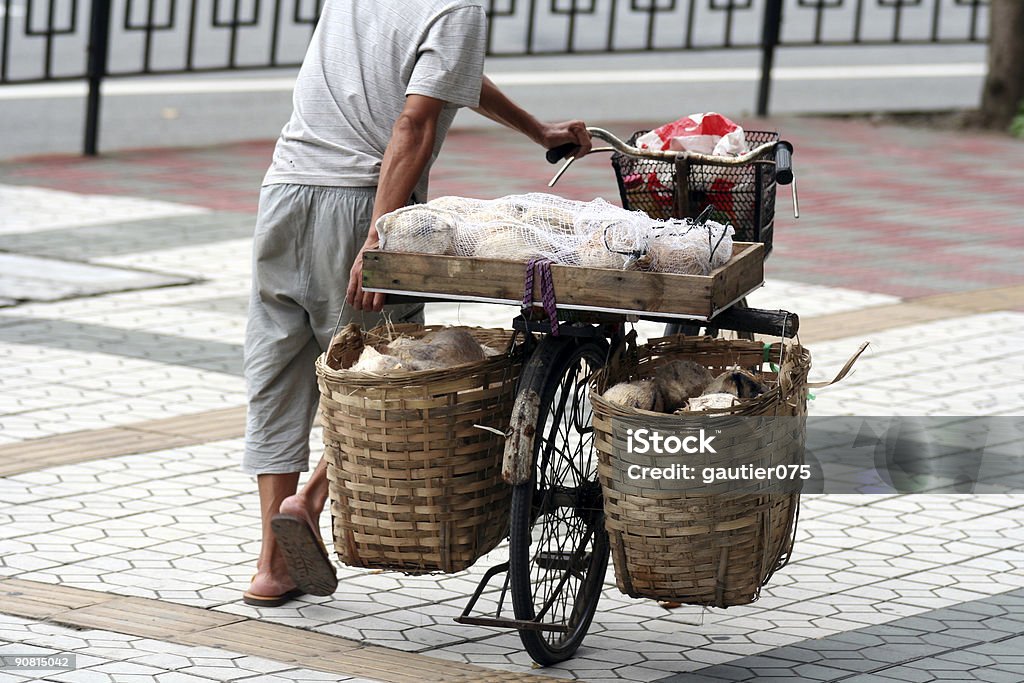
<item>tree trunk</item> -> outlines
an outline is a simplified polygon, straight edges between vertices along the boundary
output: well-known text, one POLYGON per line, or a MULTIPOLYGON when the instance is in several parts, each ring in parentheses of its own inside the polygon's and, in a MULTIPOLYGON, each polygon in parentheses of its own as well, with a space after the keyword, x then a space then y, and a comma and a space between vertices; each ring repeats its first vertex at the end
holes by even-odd
POLYGON ((990 15, 990 30, 988 56, 988 72, 983 89, 981 107, 982 120, 986 125, 1004 130, 1008 128, 1024 100, 1024 0, 991 0, 989 9, 990 15))

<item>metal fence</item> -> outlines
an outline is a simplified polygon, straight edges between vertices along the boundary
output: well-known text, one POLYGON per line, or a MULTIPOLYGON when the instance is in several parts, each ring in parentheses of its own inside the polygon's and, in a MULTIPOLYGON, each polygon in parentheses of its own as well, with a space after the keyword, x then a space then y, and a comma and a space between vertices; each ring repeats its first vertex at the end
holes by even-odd
MULTIPOLYGON (((757 111, 767 114, 771 71, 777 47, 844 45, 910 45, 984 42, 987 37, 987 0, 484 0, 489 13, 488 50, 491 56, 545 55, 736 49, 761 50, 762 70, 757 111)), ((300 63, 324 0, 0 0, 0 85, 83 79, 89 83, 85 152, 95 153, 101 81, 113 77, 295 67, 300 63)))

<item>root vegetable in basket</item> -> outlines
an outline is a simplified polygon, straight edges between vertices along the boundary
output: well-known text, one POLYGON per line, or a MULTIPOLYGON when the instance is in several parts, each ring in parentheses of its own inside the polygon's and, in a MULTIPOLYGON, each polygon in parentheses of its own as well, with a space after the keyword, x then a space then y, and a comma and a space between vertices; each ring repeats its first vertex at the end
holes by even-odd
POLYGON ((726 264, 732 258, 734 228, 730 225, 725 225, 711 221, 701 224, 696 223, 689 219, 678 220, 670 219, 662 227, 654 226, 645 257, 645 270, 682 274, 707 275, 713 270, 726 264))
POLYGON ((739 368, 733 368, 715 377, 706 367, 690 360, 675 360, 658 368, 656 378, 616 384, 602 395, 606 400, 625 406, 658 412, 681 414, 733 407, 746 399, 755 398, 768 390, 765 384, 752 374, 739 368))
POLYGON ((476 236, 476 241, 472 255, 476 257, 523 261, 538 257, 551 256, 559 250, 549 234, 526 224, 509 221, 507 222, 495 222, 483 225, 476 236))
POLYGON ((437 254, 451 253, 457 219, 454 214, 422 205, 416 205, 402 208, 384 215, 377 221, 377 229, 381 239, 381 248, 386 251, 437 254))
POLYGON ((696 275, 707 275, 712 271, 710 250, 706 244, 686 234, 656 230, 648 245, 646 256, 650 258, 649 271, 696 275))
POLYGON ((755 398, 767 391, 767 386, 757 377, 749 372, 738 368, 733 368, 722 373, 716 377, 704 388, 700 396, 691 397, 674 412, 680 414, 716 409, 731 408, 739 404, 744 400, 755 398))
POLYGON ((400 359, 394 356, 380 353, 373 346, 365 346, 362 351, 356 363, 348 369, 355 372, 362 372, 379 374, 392 370, 399 370, 406 369, 400 359))
POLYGON ((579 263, 584 266, 619 269, 641 269, 650 262, 644 255, 647 250, 650 237, 649 221, 638 221, 631 217, 627 219, 613 219, 581 221, 578 228, 590 236, 576 249, 579 263), (637 258, 643 259, 638 263, 637 258))
POLYGON ((417 370, 439 369, 484 360, 486 355, 482 345, 465 329, 442 329, 428 334, 420 339, 401 337, 389 343, 386 348, 388 353, 398 358, 408 369, 417 370))
POLYGON ((425 206, 434 209, 451 212, 461 217, 483 210, 490 202, 487 200, 454 196, 442 196, 429 201, 425 206))
POLYGON ((425 205, 403 208, 382 218, 378 225, 385 250, 453 254, 459 256, 523 261, 543 256, 561 264, 600 268, 645 270, 670 273, 706 275, 729 260, 732 252, 732 227, 712 222, 698 224, 689 219, 657 221, 640 212, 624 210, 599 199, 588 202, 573 201, 550 195, 534 193, 485 200, 449 196, 436 199, 425 205))
POLYGON ((570 211, 554 206, 541 206, 528 209, 523 213, 521 220, 526 223, 535 227, 555 234, 570 235, 575 234, 575 217, 570 211))
POLYGON ((526 200, 526 195, 510 195, 496 199, 491 202, 491 209, 502 219, 506 219, 519 222, 528 209, 529 204, 526 200))
POLYGON ((766 392, 767 388, 762 382, 751 373, 739 368, 735 368, 719 374, 704 390, 703 394, 728 394, 741 399, 754 398, 766 392))
POLYGON ((705 392, 707 386, 713 381, 714 377, 707 368, 695 362, 687 360, 675 360, 659 368, 657 376, 654 381, 662 397, 665 411, 672 412, 687 405, 688 400, 705 392))
MULTIPOLYGON (((441 369, 478 361, 501 354, 501 352, 479 343, 467 330, 456 328, 446 328, 431 332, 420 338, 401 337, 375 347, 367 345, 362 347, 357 361, 347 369, 351 371, 384 374, 393 371, 416 371, 441 369)), ((336 369, 343 366, 329 365, 336 369)), ((354 330, 359 333, 357 326, 354 330)))
POLYGON ((605 400, 625 406, 655 412, 661 412, 665 409, 661 394, 653 380, 646 379, 641 381, 619 383, 606 390, 602 395, 605 400))
POLYGON ((706 410, 730 408, 738 404, 739 400, 735 395, 727 393, 708 393, 696 397, 690 398, 684 406, 675 411, 675 414, 684 414, 690 412, 701 412, 706 410))
POLYGON ((605 243, 604 235, 600 232, 595 232, 584 241, 580 245, 575 251, 575 264, 586 267, 613 269, 622 269, 626 261, 626 257, 609 250, 605 243))

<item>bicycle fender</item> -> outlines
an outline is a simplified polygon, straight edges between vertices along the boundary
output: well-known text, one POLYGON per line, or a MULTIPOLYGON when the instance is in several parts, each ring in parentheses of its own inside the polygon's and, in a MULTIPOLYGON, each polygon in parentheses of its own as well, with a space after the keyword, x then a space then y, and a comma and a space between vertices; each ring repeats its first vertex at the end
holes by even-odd
POLYGON ((519 393, 513 407, 510 431, 505 443, 502 473, 503 478, 510 486, 528 483, 532 479, 534 443, 541 396, 536 391, 527 390, 519 393))

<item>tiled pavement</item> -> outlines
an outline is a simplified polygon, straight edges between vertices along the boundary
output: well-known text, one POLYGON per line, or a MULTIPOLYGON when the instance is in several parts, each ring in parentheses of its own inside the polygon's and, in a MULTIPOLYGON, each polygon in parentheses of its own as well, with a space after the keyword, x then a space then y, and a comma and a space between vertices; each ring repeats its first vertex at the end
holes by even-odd
POLYGON ((1024 590, 1016 590, 995 597, 970 601, 930 611, 924 615, 897 619, 881 627, 870 627, 781 647, 764 653, 705 668, 697 673, 685 673, 663 679, 663 683, 714 683, 721 681, 841 680, 850 683, 889 683, 896 681, 923 683, 939 680, 980 680, 995 683, 1018 683, 1024 673, 1024 638, 1020 635, 1024 620, 1024 590))
MULTIPOLYGON (((53 158, 0 165, 0 251, 187 278, 190 284, 11 306, 0 310, 0 448, 80 431, 89 433, 237 407, 245 403, 239 359, 247 289, 249 239, 258 181, 271 148, 262 143, 213 149, 129 153, 92 161, 53 158)), ((796 142, 803 219, 786 219, 787 197, 781 197, 776 249, 768 264, 769 285, 754 295, 754 305, 784 307, 811 318, 846 312, 874 323, 866 334, 824 335, 811 346, 820 378, 835 370, 865 337, 873 345, 846 382, 818 393, 811 414, 944 415, 1020 415, 1024 409, 1024 372, 1021 364, 1024 300, 1016 293, 995 308, 969 305, 909 325, 897 317, 919 297, 1024 284, 1024 199, 1012 190, 1024 179, 1024 145, 993 137, 945 135, 824 120, 766 122, 796 142), (871 318, 874 309, 896 317, 881 325, 871 318)), ((542 673, 588 680, 841 680, 845 681, 1024 680, 1023 649, 1024 495, 870 496, 806 496, 794 561, 774 578, 756 604, 724 610, 672 609, 622 597, 609 580, 591 634, 576 659, 542 673)), ((237 600, 253 569, 258 523, 254 484, 237 470, 241 440, 222 436, 146 452, 47 467, 0 478, 0 576, 180 604, 221 614, 254 618, 486 668, 534 673, 514 634, 451 623, 480 574, 502 556, 501 548, 462 575, 413 578, 341 568, 342 586, 332 598, 306 598, 279 609, 255 611, 237 600)), ((80 653, 80 670, 45 676, 55 680, 320 680, 324 674, 301 665, 105 630, 73 631, 32 618, 0 617, 0 654, 43 648, 80 653)), ((488 196, 541 189, 550 172, 537 151, 504 134, 455 132, 434 176, 432 192, 488 196)), ((603 161, 587 160, 571 171, 558 190, 575 197, 611 196, 612 178, 603 161)), ((428 314, 436 321, 502 325, 509 317, 504 309, 466 305, 436 307, 428 314)), ((33 672, 0 671, 0 680, 20 680, 33 672)))
POLYGON ((157 681, 161 683, 204 683, 210 681, 256 680, 274 682, 344 681, 348 683, 370 683, 361 679, 307 669, 290 664, 244 655, 228 653, 211 647, 190 646, 95 629, 82 630, 0 614, 0 655, 51 655, 76 652, 75 668, 71 670, 23 669, 0 670, 0 681, 48 680, 73 682, 84 681, 157 681))

